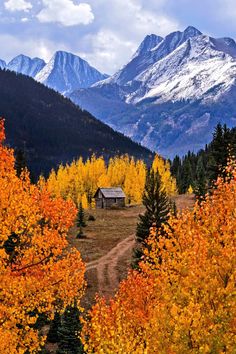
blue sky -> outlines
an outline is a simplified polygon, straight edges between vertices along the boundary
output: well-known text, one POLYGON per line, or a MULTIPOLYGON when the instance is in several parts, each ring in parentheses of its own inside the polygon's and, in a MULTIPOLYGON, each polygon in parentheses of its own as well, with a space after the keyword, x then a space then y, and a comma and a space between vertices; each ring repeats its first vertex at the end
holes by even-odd
POLYGON ((147 34, 153 33, 163 36, 176 30, 183 30, 189 25, 194 26, 206 34, 216 37, 228 36, 236 39, 236 0, 94 0, 0 0, 0 58, 8 61, 15 56, 21 53, 32 57, 37 56, 48 61, 56 50, 66 50, 79 55, 101 71, 112 74, 127 62, 140 43, 147 34))

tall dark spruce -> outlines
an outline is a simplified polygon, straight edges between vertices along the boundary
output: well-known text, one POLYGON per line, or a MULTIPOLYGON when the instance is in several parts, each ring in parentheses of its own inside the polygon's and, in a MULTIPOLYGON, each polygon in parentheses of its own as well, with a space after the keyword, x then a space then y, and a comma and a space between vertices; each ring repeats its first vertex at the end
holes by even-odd
POLYGON ((81 238, 84 237, 83 231, 83 227, 87 227, 86 226, 85 218, 84 209, 81 202, 79 204, 79 208, 78 210, 76 224, 79 229, 79 233, 77 234, 77 238, 81 238))
POLYGON ((57 354, 84 354, 83 346, 79 337, 82 327, 80 321, 80 312, 75 303, 75 306, 71 306, 67 307, 64 313, 61 318, 61 323, 58 329, 58 338, 59 338, 57 354))
POLYGON ((164 189, 162 185, 161 178, 158 172, 150 171, 147 176, 143 198, 143 204, 146 209, 144 215, 139 215, 139 221, 137 225, 136 234, 137 247, 134 250, 133 262, 132 264, 134 268, 139 268, 138 264, 144 256, 144 251, 147 246, 146 241, 149 236, 150 232, 150 228, 155 225, 156 227, 156 235, 160 234, 164 234, 163 225, 167 223, 168 221, 170 210, 171 209, 169 200, 164 189))
POLYGON ((235 144, 232 138, 232 133, 229 128, 225 125, 218 124, 215 129, 213 135, 213 139, 209 147, 209 154, 208 171, 209 179, 212 183, 216 180, 219 175, 224 175, 224 168, 227 164, 227 160, 230 154, 230 150, 233 148, 235 144))
POLYGON ((78 228, 83 227, 87 226, 86 225, 85 218, 84 209, 81 202, 79 203, 79 207, 77 215, 77 219, 76 223, 78 228))
POLYGON ((196 197, 201 199, 204 197, 207 192, 208 183, 206 173, 203 162, 203 158, 204 157, 200 156, 197 163, 196 172, 196 180, 194 190, 196 197))
POLYGON ((61 324, 61 315, 57 312, 56 312, 53 320, 51 321, 50 326, 47 337, 47 342, 53 343, 57 343, 59 341, 58 330, 61 324))

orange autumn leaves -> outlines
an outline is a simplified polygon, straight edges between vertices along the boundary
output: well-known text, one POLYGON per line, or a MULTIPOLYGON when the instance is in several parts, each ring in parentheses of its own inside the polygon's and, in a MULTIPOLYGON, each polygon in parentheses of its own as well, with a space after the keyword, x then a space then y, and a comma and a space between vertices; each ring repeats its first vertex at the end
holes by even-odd
MULTIPOLYGON (((236 256, 236 170, 228 166, 231 178, 227 183, 220 179, 212 196, 208 196, 202 205, 196 205, 194 211, 186 211, 176 218, 172 217, 166 230, 168 237, 155 239, 155 229, 151 232, 146 261, 141 264, 142 272, 131 271, 127 279, 121 283, 117 296, 108 303, 100 298, 90 312, 90 318, 84 325, 82 336, 87 353, 111 354, 120 353, 144 354, 199 353, 236 353, 236 256)), ((37 186, 31 185, 26 172, 19 178, 15 174, 13 151, 3 146, 4 136, 3 122, 0 120, 0 353, 9 354, 30 352, 36 353, 45 339, 34 325, 41 313, 52 318, 55 309, 61 311, 76 297, 79 301, 83 291, 84 280, 84 267, 78 251, 74 250, 67 251, 66 234, 76 215, 76 211, 73 203, 59 198, 52 199, 42 182, 37 186)), ((164 165, 165 176, 169 178, 164 165)), ((101 183, 105 183, 105 176, 101 183)))
POLYGON ((84 326, 83 339, 88 353, 104 353, 108 354, 119 353, 148 353, 234 353, 236 349, 236 233, 236 171, 231 171, 232 179, 227 183, 220 179, 217 183, 217 187, 212 196, 208 196, 202 205, 196 205, 194 211, 187 211, 175 218, 171 218, 170 225, 167 229, 168 237, 156 239, 154 229, 149 240, 150 250, 147 254, 147 260, 142 265, 142 273, 130 272, 128 279, 123 282, 115 298, 107 304, 104 299, 99 299, 90 312, 90 318, 84 326))
POLYGON ((83 293, 84 279, 84 265, 77 250, 66 251, 67 245, 66 234, 76 215, 76 210, 72 202, 58 198, 53 200, 46 189, 30 183, 27 171, 19 178, 15 174, 13 151, 3 146, 5 136, 3 122, 1 119, 0 124, 0 353, 8 354, 23 353, 27 351, 31 353, 37 352, 44 339, 40 332, 34 326, 41 313, 52 319, 55 310, 63 311, 66 306, 72 302, 75 297, 79 300, 83 293))

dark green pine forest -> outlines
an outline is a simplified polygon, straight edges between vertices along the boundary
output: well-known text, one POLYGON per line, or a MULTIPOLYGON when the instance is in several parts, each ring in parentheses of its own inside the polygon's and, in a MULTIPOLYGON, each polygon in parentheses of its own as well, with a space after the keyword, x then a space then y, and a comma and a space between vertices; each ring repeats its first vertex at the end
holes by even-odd
POLYGON ((179 193, 186 193, 191 185, 196 196, 202 196, 211 189, 218 176, 222 176, 225 177, 225 167, 229 158, 235 156, 236 156, 236 128, 229 129, 226 125, 218 124, 213 133, 212 141, 197 153, 189 152, 182 158, 178 156, 175 157, 172 163, 171 170, 172 174, 176 177, 178 189, 179 193))
POLYGON ((33 176, 36 177, 42 172, 46 174, 60 163, 64 163, 69 162, 80 156, 87 158, 93 154, 102 155, 107 159, 111 156, 127 153, 132 156, 142 158, 148 162, 152 154, 150 151, 109 127, 95 118, 88 112, 82 110, 68 99, 56 92, 48 88, 29 77, 9 71, 0 70, 0 117, 5 117, 5 122, 7 141, 9 145, 18 151, 18 154, 30 170, 33 176))

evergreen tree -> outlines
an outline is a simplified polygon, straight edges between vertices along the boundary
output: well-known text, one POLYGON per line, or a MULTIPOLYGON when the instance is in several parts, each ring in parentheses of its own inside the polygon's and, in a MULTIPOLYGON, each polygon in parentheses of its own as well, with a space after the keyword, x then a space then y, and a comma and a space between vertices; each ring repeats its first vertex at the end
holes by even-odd
POLYGON ((85 219, 84 209, 82 205, 82 202, 79 203, 79 208, 77 216, 77 227, 82 228, 80 227, 84 227, 86 226, 85 219))
POLYGON ((193 173, 191 163, 189 158, 186 158, 183 163, 182 181, 181 186, 181 193, 185 193, 187 192, 190 185, 192 186, 194 184, 193 181, 193 173))
POLYGON ((83 346, 79 337, 82 327, 80 321, 80 313, 75 303, 74 307, 69 306, 64 313, 61 318, 61 325, 59 326, 58 333, 59 340, 57 354, 80 354, 84 353, 83 346))
POLYGON ((198 160, 196 171, 196 179, 194 191, 195 195, 199 198, 200 198, 204 197, 207 191, 207 182, 206 173, 203 162, 203 158, 201 156, 198 160))
POLYGON ((143 198, 143 205, 145 206, 146 210, 144 214, 139 216, 139 221, 137 225, 136 234, 136 240, 138 244, 137 248, 134 251, 134 256, 133 267, 138 267, 138 264, 144 254, 144 248, 147 247, 146 242, 147 238, 149 237, 150 229, 154 224, 157 230, 157 234, 160 232, 164 234, 163 228, 163 224, 167 223, 170 211, 170 203, 164 190, 162 186, 161 179, 159 173, 152 170, 147 174, 147 176, 143 198))
POLYGON ((84 227, 86 226, 85 219, 84 210, 82 204, 82 202, 79 203, 79 208, 77 216, 77 222, 76 224, 79 229, 79 233, 77 234, 77 238, 81 238, 84 237, 83 228, 84 227))
POLYGON ((212 141, 196 154, 189 152, 184 156, 182 160, 177 156, 174 158, 171 169, 172 173, 177 181, 179 193, 186 193, 191 185, 192 186, 196 195, 201 196, 205 194, 211 188, 219 175, 225 177, 225 168, 228 158, 236 156, 236 128, 229 129, 226 125, 222 125, 219 123, 214 130, 212 141))
POLYGON ((18 177, 21 177, 20 176, 23 171, 27 166, 26 167, 26 162, 25 151, 21 149, 16 149, 15 152, 15 166, 16 172, 18 177))
POLYGON ((171 173, 174 177, 175 175, 178 191, 180 194, 181 188, 181 175, 182 163, 180 157, 177 155, 176 155, 171 165, 171 173))
POLYGON ((59 340, 58 331, 61 324, 61 317, 59 313, 57 312, 56 312, 53 320, 51 321, 49 331, 47 337, 47 341, 51 343, 57 343, 59 340))
POLYGON ((208 169, 208 173, 211 184, 216 180, 219 175, 223 175, 223 169, 227 164, 227 160, 229 156, 229 151, 231 143, 231 136, 230 129, 227 128, 226 125, 222 126, 221 124, 218 124, 215 129, 213 135, 213 139, 210 145, 209 158, 208 169))

